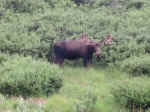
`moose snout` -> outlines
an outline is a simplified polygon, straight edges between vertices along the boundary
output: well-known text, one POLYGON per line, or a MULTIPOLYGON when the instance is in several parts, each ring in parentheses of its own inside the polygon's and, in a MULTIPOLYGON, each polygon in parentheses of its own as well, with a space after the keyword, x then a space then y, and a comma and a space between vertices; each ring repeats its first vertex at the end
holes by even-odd
POLYGON ((96 52, 96 56, 97 58, 101 57, 101 53, 100 52, 96 52))

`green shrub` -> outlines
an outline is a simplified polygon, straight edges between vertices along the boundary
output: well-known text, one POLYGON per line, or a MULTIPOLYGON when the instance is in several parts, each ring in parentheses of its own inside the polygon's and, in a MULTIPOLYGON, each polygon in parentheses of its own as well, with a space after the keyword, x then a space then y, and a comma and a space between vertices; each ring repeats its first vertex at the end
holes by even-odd
POLYGON ((43 0, 48 3, 50 7, 51 6, 53 8, 59 7, 63 7, 68 8, 66 7, 71 7, 75 4, 70 0, 43 0))
POLYGON ((141 53, 150 52, 149 35, 150 35, 149 30, 150 18, 149 13, 149 0, 138 1, 140 0, 119 0, 117 3, 117 10, 113 10, 110 6, 112 5, 112 0, 1 0, 0 3, 0 51, 4 52, 8 52, 10 54, 14 53, 28 55, 45 58, 49 56, 52 57, 53 53, 52 47, 54 42, 58 40, 69 40, 75 38, 79 38, 82 32, 86 32, 90 39, 93 39, 98 41, 103 40, 107 33, 112 34, 115 38, 116 45, 109 47, 105 47, 103 50, 104 57, 103 61, 105 64, 110 63, 114 63, 117 61, 121 61, 129 57, 133 54, 139 55, 141 53), (85 5, 78 6, 73 3, 75 1, 85 5), (88 6, 89 3, 92 7, 88 6))
POLYGON ((110 63, 116 63, 120 62, 120 63, 124 60, 129 58, 133 56, 137 56, 142 55, 146 53, 146 48, 147 48, 145 44, 137 44, 136 40, 129 41, 125 40, 122 40, 125 42, 121 42, 122 41, 118 39, 116 40, 120 42, 118 43, 116 42, 115 41, 113 45, 107 46, 102 47, 102 53, 103 59, 101 61, 107 64, 110 63))
POLYGON ((120 63, 120 66, 123 71, 126 71, 133 75, 144 75, 142 74, 146 75, 150 75, 150 60, 149 62, 150 56, 148 55, 144 55, 137 57, 138 56, 134 56, 125 60, 120 63))
POLYGON ((36 105, 34 102, 26 101, 29 99, 25 100, 21 97, 15 98, 9 98, 5 97, 2 95, 0 95, 0 101, 1 99, 0 107, 0 111, 3 112, 7 111, 16 112, 22 112, 20 111, 29 112, 38 112, 36 111, 41 112, 43 107, 44 106, 40 106, 36 105))
POLYGON ((145 112, 150 112, 150 109, 149 109, 145 112))
POLYGON ((8 55, 0 52, 0 64, 2 64, 4 62, 8 60, 8 55))
POLYGON ((99 102, 97 100, 97 94, 96 96, 94 89, 93 92, 91 88, 89 89, 90 88, 86 88, 85 93, 79 96, 79 100, 77 101, 75 107, 76 105, 76 111, 79 112, 88 112, 95 111, 95 112, 99 111, 99 106, 98 108, 99 104, 98 106, 99 102))
POLYGON ((112 92, 117 102, 118 102, 123 106, 128 106, 126 107, 131 108, 132 105, 136 107, 133 108, 137 108, 141 107, 142 109, 146 109, 150 107, 150 94, 149 96, 150 89, 149 85, 150 83, 150 79, 146 77, 140 77, 136 78, 130 79, 123 81, 119 81, 113 85, 112 90, 112 92))
POLYGON ((3 64, 0 68, 0 77, 1 75, 0 82, 0 93, 4 94, 5 95, 10 95, 19 96, 19 95, 24 96, 26 96, 24 97, 33 95, 31 96, 49 95, 55 92, 57 92, 62 85, 62 76, 61 78, 62 73, 57 66, 51 65, 48 64, 48 63, 36 60, 31 59, 33 58, 27 57, 20 57, 16 56, 16 57, 10 59, 4 63, 3 64))
POLYGON ((55 95, 51 97, 46 104, 44 109, 45 111, 46 112, 75 112, 75 109, 73 103, 74 105, 74 100, 73 99, 69 99, 62 96, 56 95, 55 95))
MULTIPOLYGON (((82 93, 83 91, 82 89, 77 92, 79 92, 76 98, 74 97, 55 95, 51 97, 48 101, 48 103, 47 103, 45 108, 46 112, 49 112, 51 110, 53 112, 92 112, 90 111, 99 112, 100 110, 100 104, 95 93, 88 88, 85 88, 84 93, 82 93)), ((68 92, 67 94, 69 94, 68 92)), ((75 92, 74 94, 76 94, 75 92)))
POLYGON ((14 11, 14 12, 25 13, 23 12, 28 13, 33 13, 31 12, 38 10, 42 10, 45 6, 46 8, 46 4, 41 0, 35 0, 37 1, 33 0, 29 0, 31 1, 25 0, 2 0, 1 2, 4 8, 6 9, 10 9, 14 11))
POLYGON ((109 7, 116 8, 121 10, 130 9, 132 8, 133 10, 133 8, 138 9, 140 9, 144 7, 144 6, 147 2, 147 0, 139 1, 141 0, 115 0, 117 1, 113 0, 71 0, 73 1, 78 5, 84 4, 82 5, 89 4, 89 6, 95 7, 95 8, 104 6, 105 7, 109 7))
POLYGON ((86 4, 90 4, 90 5, 94 3, 96 1, 90 0, 71 0, 74 1, 77 5, 86 4))

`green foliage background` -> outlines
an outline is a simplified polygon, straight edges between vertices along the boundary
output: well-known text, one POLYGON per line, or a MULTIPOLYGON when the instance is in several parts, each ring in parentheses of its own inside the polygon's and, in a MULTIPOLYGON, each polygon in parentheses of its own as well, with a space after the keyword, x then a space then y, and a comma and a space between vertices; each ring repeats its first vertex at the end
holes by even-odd
POLYGON ((34 60, 30 57, 20 57, 15 55, 7 60, 6 62, 1 65, 0 66, 0 77, 1 75, 0 84, 0 93, 1 93, 6 96, 22 96, 26 97, 33 96, 47 96, 51 95, 59 90, 62 86, 62 77, 63 73, 62 72, 57 66, 51 65, 49 63, 45 62, 42 60, 34 60))
POLYGON ((145 110, 149 108, 150 108, 150 103, 149 99, 150 101, 149 90, 150 92, 149 83, 149 78, 145 77, 139 78, 140 77, 132 79, 130 79, 122 81, 118 81, 116 84, 116 86, 113 86, 112 92, 114 95, 116 99, 116 101, 123 105, 129 107, 127 108, 132 108, 132 106, 136 106, 134 107, 138 108, 140 107, 143 108, 143 110, 145 110))
MULTIPOLYGON (((18 93, 18 85, 22 84, 28 86, 31 91, 31 96, 38 95, 44 91, 53 89, 46 86, 45 90, 41 90, 39 82, 43 80, 43 76, 50 77, 57 79, 55 76, 58 72, 62 72, 56 67, 55 71, 48 68, 53 66, 44 61, 48 59, 52 62, 53 50, 52 48, 55 41, 62 40, 78 39, 84 31, 88 35, 90 39, 98 41, 103 40, 108 33, 112 35, 115 39, 112 46, 101 46, 103 58, 101 61, 97 61, 94 57, 94 64, 96 64, 95 68, 98 68, 98 70, 94 69, 85 74, 85 71, 79 68, 73 69, 67 66, 64 71, 64 83, 58 80, 55 84, 60 86, 64 85, 59 95, 53 96, 52 100, 49 100, 45 108, 45 111, 49 110, 49 106, 56 106, 54 102, 60 102, 59 107, 57 111, 63 107, 65 107, 63 111, 67 111, 71 108, 78 112, 84 111, 85 107, 89 107, 86 111, 96 110, 94 112, 98 112, 101 110, 105 112, 116 111, 112 109, 117 101, 116 107, 120 108, 118 104, 129 107, 129 103, 134 103, 137 107, 139 106, 146 111, 150 107, 149 102, 149 90, 148 83, 149 85, 150 66, 149 57, 150 49, 150 1, 148 0, 0 0, 0 75, 1 76, 0 83, 0 87, 5 86, 9 84, 15 86, 16 90, 10 92, 14 95, 23 95, 22 93, 26 94, 22 88, 18 93), (97 95, 94 93, 87 95, 87 99, 83 98, 84 100, 76 98, 83 96, 81 91, 84 89, 84 84, 93 85, 90 87, 94 88, 94 91, 98 91, 97 95), (30 81, 33 82, 37 74, 40 77, 35 86, 39 87, 39 92, 34 94, 34 87, 29 87, 30 81), (105 65, 110 65, 107 72, 99 70, 99 69, 105 65), (34 77, 26 81, 19 81, 25 78, 27 73, 34 77), (24 69, 29 64, 26 59, 27 56, 30 56, 30 66, 24 69), (103 101, 91 100, 98 96, 103 101), (42 58, 42 61, 36 60, 38 58, 42 58), (41 70, 41 72, 36 73, 36 70, 41 70), (17 54, 17 57, 13 58, 14 54, 17 54), (147 75, 147 77, 141 77, 141 75, 147 75), (111 89, 110 84, 114 91, 110 92, 111 89), (19 78, 18 74, 22 74, 19 78), (103 95, 107 99, 103 99, 103 95), (112 70, 117 69, 116 72, 112 70), (8 71, 9 68, 12 71, 8 71), (59 97, 63 97, 60 100, 59 97), (131 74, 129 79, 129 74, 131 74)), ((9 92, 3 91, 4 94, 9 92)), ((82 92, 86 94, 87 92, 82 92)), ((25 106, 29 106, 22 104, 25 106)))
POLYGON ((102 40, 106 35, 108 33, 112 34, 116 39, 114 45, 103 49, 104 61, 105 63, 109 63, 118 61, 123 60, 133 55, 137 55, 150 52, 149 41, 149 27, 150 22, 149 17, 150 17, 149 10, 150 9, 148 0, 119 0, 114 3, 113 0, 1 0, 0 3, 0 49, 2 52, 15 53, 27 55, 31 55, 37 57, 44 57, 49 58, 53 55, 52 46, 55 41, 60 40, 68 39, 79 38, 82 32, 86 32, 90 39, 98 40, 102 40))

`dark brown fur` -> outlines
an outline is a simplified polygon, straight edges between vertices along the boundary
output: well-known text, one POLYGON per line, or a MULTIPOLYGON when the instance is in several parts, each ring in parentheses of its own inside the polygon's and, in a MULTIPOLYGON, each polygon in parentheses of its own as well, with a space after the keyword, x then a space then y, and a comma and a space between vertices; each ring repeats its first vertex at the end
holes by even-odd
POLYGON ((61 66, 63 65, 64 61, 64 59, 73 60, 81 58, 83 59, 83 63, 86 68, 88 64, 92 63, 92 59, 93 53, 97 53, 96 54, 97 57, 101 55, 101 51, 99 47, 103 44, 110 44, 111 40, 112 41, 110 38, 106 38, 103 42, 95 42, 91 40, 88 39, 86 35, 82 35, 80 39, 78 40, 67 40, 56 42, 54 45, 54 52, 56 57, 55 58, 55 63, 60 65, 61 66), (108 40, 110 41, 107 41, 108 40))

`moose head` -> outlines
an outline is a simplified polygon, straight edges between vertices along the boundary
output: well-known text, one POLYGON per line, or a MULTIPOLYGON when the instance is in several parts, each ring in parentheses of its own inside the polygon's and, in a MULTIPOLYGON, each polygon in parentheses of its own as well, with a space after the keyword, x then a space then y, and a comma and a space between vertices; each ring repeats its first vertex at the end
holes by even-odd
POLYGON ((104 45, 111 45, 113 41, 114 39, 115 41, 114 37, 112 37, 109 33, 105 38, 103 42, 104 45))
MULTIPOLYGON (((97 57, 100 57, 101 55, 101 51, 100 46, 103 45, 111 45, 114 39, 114 37, 113 37, 109 34, 108 34, 103 41, 97 42, 91 41, 87 41, 87 43, 86 44, 92 48, 93 48, 95 53, 97 57)), ((86 39, 87 40, 88 40, 87 36, 86 39)))

